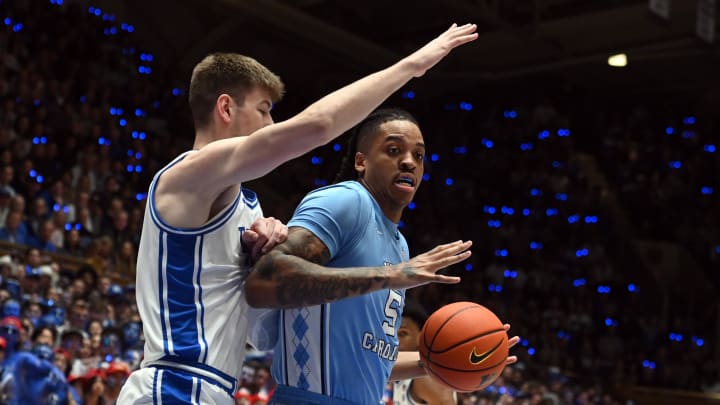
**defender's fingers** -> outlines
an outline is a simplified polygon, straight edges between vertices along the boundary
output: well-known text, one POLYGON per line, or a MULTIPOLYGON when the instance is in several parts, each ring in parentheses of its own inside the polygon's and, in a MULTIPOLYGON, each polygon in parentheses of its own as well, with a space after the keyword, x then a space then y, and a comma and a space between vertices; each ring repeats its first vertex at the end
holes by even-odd
POLYGON ((254 243, 258 240, 259 236, 255 231, 249 229, 242 232, 242 241, 246 244, 250 245, 254 243))
POLYGON ((253 259, 257 259, 260 256, 262 248, 267 244, 268 240, 267 236, 263 235, 259 235, 258 239, 253 247, 252 255, 253 259))
POLYGON ((478 33, 474 33, 472 34, 471 34, 455 38, 452 42, 451 44, 452 48, 455 48, 459 46, 473 41, 479 37, 478 33))

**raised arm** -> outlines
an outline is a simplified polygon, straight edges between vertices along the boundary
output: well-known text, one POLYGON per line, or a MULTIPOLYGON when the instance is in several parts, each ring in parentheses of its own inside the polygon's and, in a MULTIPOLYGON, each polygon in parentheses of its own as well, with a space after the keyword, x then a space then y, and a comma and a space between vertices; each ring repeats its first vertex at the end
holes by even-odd
POLYGON ((329 250, 319 238, 305 228, 291 226, 286 242, 279 245, 260 259, 245 284, 245 292, 248 303, 254 307, 289 308, 317 305, 388 288, 397 289, 414 287, 432 282, 445 283, 458 283, 460 278, 435 274, 438 270, 467 259, 470 255, 469 249, 472 243, 459 241, 439 246, 406 262, 390 266, 354 268, 331 268, 322 266, 330 260, 329 250))
POLYGON ((476 38, 476 25, 469 24, 458 27, 454 23, 449 29, 417 51, 389 67, 359 80, 318 100, 296 116, 285 121, 265 127, 246 137, 231 138, 210 143, 175 166, 164 175, 164 190, 180 190, 215 197, 229 186, 260 177, 282 164, 334 139, 356 124, 412 78, 420 76, 437 63, 453 49, 476 38))

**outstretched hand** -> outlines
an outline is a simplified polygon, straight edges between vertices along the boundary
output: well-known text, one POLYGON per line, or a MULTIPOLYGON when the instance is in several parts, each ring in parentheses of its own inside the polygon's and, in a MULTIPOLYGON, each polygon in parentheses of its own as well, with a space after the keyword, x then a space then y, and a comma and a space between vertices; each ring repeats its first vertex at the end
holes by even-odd
POLYGON ((437 274, 438 271, 442 269, 465 260, 471 256, 471 251, 469 250, 472 245, 472 241, 457 241, 450 243, 437 246, 431 250, 417 256, 406 262, 401 263, 395 266, 397 273, 390 281, 389 288, 409 288, 431 283, 455 284, 461 281, 459 277, 437 274))
POLYGON ((479 35, 475 32, 478 27, 474 24, 467 24, 460 26, 453 24, 449 29, 406 58, 406 60, 414 65, 415 72, 414 76, 419 77, 436 64, 452 51, 456 47, 475 40, 479 35))

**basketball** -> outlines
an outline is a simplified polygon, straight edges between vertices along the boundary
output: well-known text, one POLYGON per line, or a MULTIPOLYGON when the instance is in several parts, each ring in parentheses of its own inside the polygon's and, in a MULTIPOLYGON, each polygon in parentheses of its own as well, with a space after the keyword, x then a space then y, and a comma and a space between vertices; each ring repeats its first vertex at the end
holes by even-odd
POLYGON ((509 352, 508 337, 499 318, 491 311, 483 306, 470 302, 457 302, 441 307, 428 318, 421 331, 419 338, 419 349, 420 357, 432 378, 456 391, 476 391, 489 386, 502 373, 509 352))

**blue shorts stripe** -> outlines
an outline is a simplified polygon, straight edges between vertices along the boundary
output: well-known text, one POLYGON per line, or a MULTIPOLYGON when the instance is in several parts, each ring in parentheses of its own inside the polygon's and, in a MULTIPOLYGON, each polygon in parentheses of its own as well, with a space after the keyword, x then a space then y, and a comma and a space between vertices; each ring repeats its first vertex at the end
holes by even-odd
POLYGON ((198 378, 193 378, 196 385, 195 398, 195 403, 199 405, 200 405, 200 394, 202 385, 202 381, 198 378))
POLYGON ((158 375, 160 372, 160 370, 156 369, 154 371, 153 384, 152 388, 153 392, 152 396, 153 398, 153 405, 158 405, 157 390, 158 375))
POLYGON ((183 373, 179 373, 173 370, 166 369, 162 371, 161 382, 161 390, 160 395, 162 404, 174 404, 191 403, 193 400, 193 395, 194 377, 183 373))

